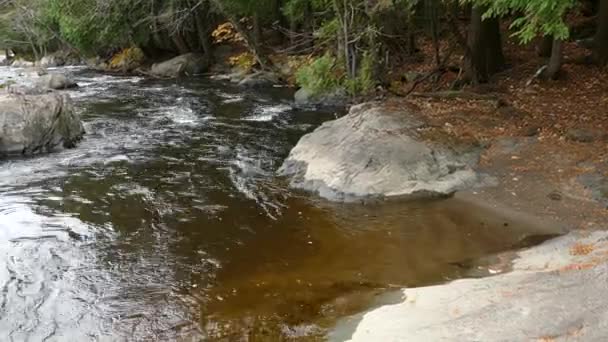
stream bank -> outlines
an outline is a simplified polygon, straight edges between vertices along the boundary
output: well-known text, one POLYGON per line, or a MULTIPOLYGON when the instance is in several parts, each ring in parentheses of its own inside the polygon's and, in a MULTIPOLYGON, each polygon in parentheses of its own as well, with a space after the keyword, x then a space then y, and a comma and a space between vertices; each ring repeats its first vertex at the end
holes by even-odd
POLYGON ((505 110, 493 103, 454 99, 430 100, 426 98, 412 101, 390 99, 381 104, 390 108, 408 108, 415 104, 425 109, 417 112, 432 129, 465 141, 470 140, 484 147, 475 171, 487 174, 495 180, 494 184, 458 193, 455 197, 523 219, 527 218, 548 229, 562 227, 568 234, 535 247, 520 248, 467 264, 473 271, 464 279, 428 287, 408 288, 378 299, 379 303, 391 303, 341 321, 327 337, 331 340, 371 341, 484 340, 560 339, 601 340, 606 338, 605 320, 608 313, 608 302, 602 294, 608 279, 608 232, 608 217, 605 176, 607 171, 605 142, 598 137, 588 141, 545 134, 515 127, 529 122, 529 115, 513 116, 505 120, 505 110))

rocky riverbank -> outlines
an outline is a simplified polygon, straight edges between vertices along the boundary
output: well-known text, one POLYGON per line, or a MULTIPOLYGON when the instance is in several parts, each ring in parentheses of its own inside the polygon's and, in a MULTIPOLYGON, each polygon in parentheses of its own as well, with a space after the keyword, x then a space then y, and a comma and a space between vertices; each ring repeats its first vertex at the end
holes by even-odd
MULTIPOLYGON (((606 162, 605 141, 601 138, 579 139, 544 134, 524 128, 511 129, 530 117, 487 96, 479 96, 483 104, 464 113, 457 100, 414 100, 415 104, 396 99, 354 107, 346 117, 326 124, 301 140, 283 166, 282 173, 293 177, 292 186, 316 192, 326 198, 344 200, 340 194, 389 196, 414 193, 418 184, 424 184, 427 191, 444 194, 456 190, 467 190, 456 195, 517 217, 526 216, 542 221, 548 228, 559 226, 570 232, 565 236, 528 249, 501 254, 484 261, 474 274, 494 277, 461 280, 442 285, 402 290, 402 303, 382 307, 344 320, 330 335, 332 340, 379 341, 568 339, 587 340, 605 340, 605 320, 608 315, 608 303, 602 291, 608 281, 608 236, 606 162), (432 148, 462 146, 464 141, 480 148, 479 163, 459 163, 473 174, 487 174, 494 180, 493 184, 473 189, 475 183, 462 182, 448 191, 436 191, 444 184, 441 169, 445 159, 432 148), (412 121, 424 124, 398 126, 393 123, 412 121), (379 124, 392 117, 391 125, 379 124), (392 179, 391 185, 381 183, 392 179), (507 113, 515 113, 505 120, 507 113)), ((449 166, 447 170, 463 170, 449 166)))

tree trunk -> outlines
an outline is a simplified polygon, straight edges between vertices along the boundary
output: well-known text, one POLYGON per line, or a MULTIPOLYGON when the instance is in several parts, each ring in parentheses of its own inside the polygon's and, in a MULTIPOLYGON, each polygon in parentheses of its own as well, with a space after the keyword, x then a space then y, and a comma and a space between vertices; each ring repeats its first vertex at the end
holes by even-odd
POLYGON ((549 58, 551 55, 554 42, 553 36, 551 35, 547 35, 542 38, 542 40, 538 47, 538 55, 541 57, 549 58))
POLYGON ((543 78, 548 79, 552 79, 554 80, 558 78, 561 69, 563 57, 563 41, 560 39, 554 39, 552 43, 551 56, 547 68, 543 74, 543 78))
POLYGON ((171 39, 172 39, 180 55, 181 54, 185 54, 189 52, 190 52, 190 50, 188 46, 181 33, 179 32, 173 32, 171 35, 171 39))
MULTIPOLYGON (((210 24, 209 12, 208 5, 203 8, 198 10, 195 14, 195 24, 197 31, 198 38, 204 54, 204 61, 207 67, 213 63, 213 45, 211 39, 211 31, 212 29, 210 24), (203 20, 203 16, 207 16, 207 20, 203 20)), ((206 6, 209 3, 205 3, 206 6)))
POLYGON ((467 50, 465 56, 465 79, 475 84, 488 82, 490 77, 501 69, 504 65, 505 61, 502 49, 502 43, 498 18, 489 18, 483 21, 482 16, 485 12, 485 8, 474 6, 471 13, 471 22, 469 28, 467 43, 467 50))
POLYGON ((253 34, 253 38, 257 46, 260 46, 262 42, 262 33, 260 20, 259 16, 258 11, 254 11, 252 18, 253 34))
POLYGON ((594 63, 601 66, 605 66, 608 62, 608 0, 600 0, 598 16, 598 26, 596 34, 594 38, 593 50, 592 57, 594 63))

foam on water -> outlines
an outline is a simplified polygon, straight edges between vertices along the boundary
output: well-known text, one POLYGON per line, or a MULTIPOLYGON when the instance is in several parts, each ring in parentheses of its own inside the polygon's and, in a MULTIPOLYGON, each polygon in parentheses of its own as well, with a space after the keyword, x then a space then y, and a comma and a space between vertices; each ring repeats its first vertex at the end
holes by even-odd
POLYGON ((254 111, 253 115, 244 118, 244 120, 251 121, 271 121, 280 115, 293 109, 290 105, 284 104, 280 104, 278 105, 264 105, 259 107, 254 111))

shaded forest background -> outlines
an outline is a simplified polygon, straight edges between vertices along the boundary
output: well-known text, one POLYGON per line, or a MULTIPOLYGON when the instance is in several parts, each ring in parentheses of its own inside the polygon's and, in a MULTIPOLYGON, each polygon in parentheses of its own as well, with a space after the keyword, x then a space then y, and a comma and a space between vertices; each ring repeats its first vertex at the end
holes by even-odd
POLYGON ((505 47, 511 42, 524 48, 532 46, 545 63, 529 77, 541 79, 558 79, 562 74, 564 62, 605 67, 608 61, 608 0, 467 0, 453 1, 431 0, 0 0, 0 50, 13 51, 16 55, 35 60, 54 53, 101 57, 108 60, 135 47, 151 61, 191 52, 202 53, 208 66, 218 62, 216 50, 227 43, 243 45, 244 52, 232 58, 231 63, 254 69, 278 71, 277 60, 283 57, 295 65, 295 83, 317 93, 343 89, 351 94, 366 94, 401 80, 411 85, 401 92, 409 93, 421 82, 440 79, 444 74, 451 74, 449 88, 459 88, 467 84, 480 84, 492 81, 493 76, 513 67, 514 61, 505 57, 505 47), (584 53, 575 61, 564 57, 567 44, 576 44, 584 53), (408 66, 423 61, 430 67, 423 73, 408 75, 408 66))

